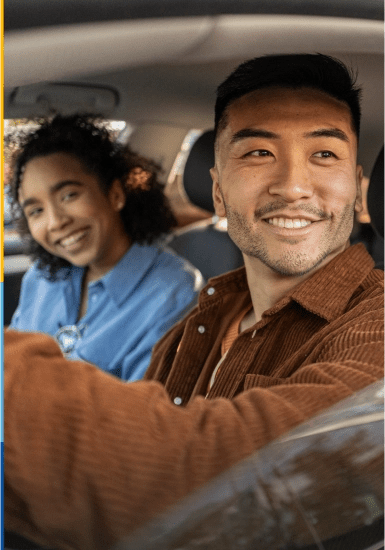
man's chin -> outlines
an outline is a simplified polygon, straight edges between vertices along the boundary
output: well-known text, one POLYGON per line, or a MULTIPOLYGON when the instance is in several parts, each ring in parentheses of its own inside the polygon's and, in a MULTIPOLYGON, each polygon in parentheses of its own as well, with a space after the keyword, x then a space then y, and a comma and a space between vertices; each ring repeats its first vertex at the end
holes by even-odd
POLYGON ((283 277, 300 277, 311 273, 316 266, 306 266, 296 268, 292 268, 281 265, 276 266, 270 266, 274 273, 283 277))
POLYGON ((325 256, 323 256, 311 259, 308 255, 294 255, 294 254, 289 257, 281 258, 276 260, 267 258, 265 259, 260 258, 263 263, 275 273, 287 277, 300 277, 309 274, 314 270, 320 267, 325 260, 325 256))

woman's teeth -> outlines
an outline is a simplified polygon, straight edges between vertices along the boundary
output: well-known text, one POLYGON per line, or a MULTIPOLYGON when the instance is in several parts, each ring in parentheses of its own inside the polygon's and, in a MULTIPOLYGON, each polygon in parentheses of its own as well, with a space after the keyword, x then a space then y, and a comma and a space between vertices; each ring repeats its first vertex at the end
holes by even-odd
POLYGON ((68 237, 63 239, 59 242, 62 247, 67 247, 74 244, 84 237, 86 233, 86 231, 82 230, 68 237))
POLYGON ((279 227, 286 228, 299 228, 307 226, 311 224, 312 222, 308 220, 302 219, 291 219, 285 218, 279 217, 281 218, 273 217, 275 218, 270 218, 267 220, 269 224, 279 227))

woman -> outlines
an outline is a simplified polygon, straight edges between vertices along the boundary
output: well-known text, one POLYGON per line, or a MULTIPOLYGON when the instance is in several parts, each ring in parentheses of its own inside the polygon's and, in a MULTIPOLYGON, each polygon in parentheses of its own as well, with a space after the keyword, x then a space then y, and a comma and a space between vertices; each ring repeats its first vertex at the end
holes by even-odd
POLYGON ((170 251, 154 244, 155 240, 174 226, 175 221, 163 194, 163 188, 157 179, 159 168, 153 163, 116 143, 101 122, 91 117, 77 115, 68 117, 58 116, 41 124, 37 130, 18 139, 18 148, 14 158, 10 188, 13 215, 21 234, 27 239, 30 253, 35 262, 23 279, 18 307, 11 321, 10 328, 26 331, 39 331, 48 333, 55 337, 67 357, 84 359, 125 380, 136 380, 142 377, 148 365, 153 345, 192 305, 202 284, 201 276, 190 264, 170 251))

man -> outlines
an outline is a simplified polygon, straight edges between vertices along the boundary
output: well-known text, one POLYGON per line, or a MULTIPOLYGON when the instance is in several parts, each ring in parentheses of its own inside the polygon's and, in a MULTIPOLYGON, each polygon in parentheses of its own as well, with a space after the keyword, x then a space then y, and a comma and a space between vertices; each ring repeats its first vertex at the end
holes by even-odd
POLYGON ((356 163, 360 113, 359 96, 345 67, 335 60, 316 54, 259 58, 243 64, 219 87, 216 108, 216 163, 212 170, 214 201, 218 215, 227 215, 230 235, 243 252, 246 267, 211 280, 201 294, 198 307, 164 337, 156 347, 145 381, 125 384, 85 363, 65 361, 55 343, 44 335, 6 333, 5 338, 5 527, 46 545, 59 548, 104 549, 206 481, 306 419, 383 376, 383 278, 362 245, 348 247, 354 212, 360 210, 362 169, 356 163))

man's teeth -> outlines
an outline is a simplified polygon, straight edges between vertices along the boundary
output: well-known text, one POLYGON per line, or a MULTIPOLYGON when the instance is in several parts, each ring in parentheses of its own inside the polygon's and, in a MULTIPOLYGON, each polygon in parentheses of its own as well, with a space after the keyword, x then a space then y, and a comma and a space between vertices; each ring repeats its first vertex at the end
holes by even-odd
POLYGON ((77 233, 61 240, 60 243, 60 244, 62 247, 66 247, 71 245, 79 241, 86 233, 86 231, 81 231, 77 233))
POLYGON ((291 219, 280 217, 281 218, 275 217, 274 218, 270 218, 267 220, 269 224, 279 227, 288 228, 299 228, 307 226, 311 224, 312 222, 308 220, 302 219, 291 219))

